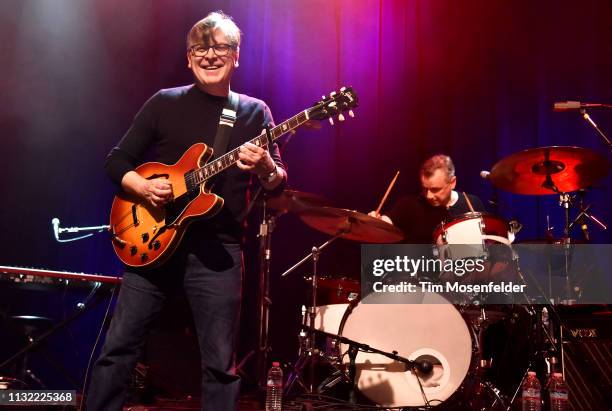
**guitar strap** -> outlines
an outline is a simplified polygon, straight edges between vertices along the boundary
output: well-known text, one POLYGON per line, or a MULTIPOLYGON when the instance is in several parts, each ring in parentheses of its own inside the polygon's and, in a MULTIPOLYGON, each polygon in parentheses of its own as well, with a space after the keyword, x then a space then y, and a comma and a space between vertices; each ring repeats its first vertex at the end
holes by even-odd
POLYGON ((230 91, 226 104, 222 111, 219 121, 219 123, 213 146, 213 157, 214 159, 218 158, 226 153, 228 148, 229 140, 237 115, 239 100, 238 94, 230 91))

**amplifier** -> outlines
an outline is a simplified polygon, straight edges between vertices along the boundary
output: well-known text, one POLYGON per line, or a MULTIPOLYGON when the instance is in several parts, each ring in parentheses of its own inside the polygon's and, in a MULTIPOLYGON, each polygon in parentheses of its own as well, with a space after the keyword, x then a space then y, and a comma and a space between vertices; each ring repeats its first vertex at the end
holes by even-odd
POLYGON ((561 329, 562 345, 562 362, 563 372, 569 389, 570 409, 575 410, 612 410, 612 311, 601 310, 601 306, 589 312, 576 312, 572 313, 564 312, 562 316, 565 327, 561 329))

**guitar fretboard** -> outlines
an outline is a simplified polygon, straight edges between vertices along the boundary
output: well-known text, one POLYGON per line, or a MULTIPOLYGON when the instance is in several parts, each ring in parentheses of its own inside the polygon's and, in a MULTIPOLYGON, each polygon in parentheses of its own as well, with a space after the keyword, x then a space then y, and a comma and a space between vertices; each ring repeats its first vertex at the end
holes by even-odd
MULTIPOLYGON (((188 185, 194 188, 198 186, 207 180, 233 165, 239 160, 238 152, 240 148, 236 148, 202 167, 191 172, 186 175, 186 181, 188 185)), ((309 110, 305 110, 284 121, 270 130, 271 143, 275 141, 283 135, 290 131, 295 129, 309 120, 309 110)), ((266 147, 268 144, 268 137, 265 131, 248 142, 260 147, 266 147)))

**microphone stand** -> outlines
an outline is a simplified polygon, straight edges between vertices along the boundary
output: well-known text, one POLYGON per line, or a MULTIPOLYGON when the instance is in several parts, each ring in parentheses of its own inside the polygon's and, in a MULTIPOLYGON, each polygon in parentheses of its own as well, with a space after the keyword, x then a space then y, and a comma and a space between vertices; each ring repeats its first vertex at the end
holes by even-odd
POLYGON ((320 334, 328 338, 334 339, 339 343, 348 345, 349 364, 348 377, 351 387, 351 391, 349 395, 349 403, 355 404, 356 400, 355 396, 357 389, 355 382, 356 374, 356 357, 359 351, 382 355, 393 360, 406 364, 406 368, 412 372, 416 378, 424 400, 424 406, 429 407, 429 402, 425 394, 419 375, 420 373, 425 374, 431 373, 430 368, 427 372, 425 366, 431 367, 431 363, 423 364, 426 362, 420 363, 409 359, 399 355, 397 351, 388 352, 378 349, 366 344, 358 342, 338 334, 331 333, 318 329, 313 326, 306 326, 306 329, 312 334, 320 334))
POLYGON ((52 221, 52 225, 54 232, 54 238, 59 242, 70 242, 80 240, 88 237, 93 236, 93 233, 83 235, 67 239, 63 239, 59 238, 61 233, 67 232, 68 233, 75 233, 92 231, 101 232, 106 231, 110 229, 110 225, 93 226, 79 227, 65 227, 63 228, 59 226, 59 219, 55 218, 52 221))
POLYGON ((594 128, 611 151, 612 151, 612 143, 608 137, 605 134, 592 119, 588 113, 587 112, 585 108, 580 108, 580 114, 581 112, 583 118, 594 128))
MULTIPOLYGON (((249 203, 241 219, 244 220, 249 216, 257 202, 261 201, 262 216, 258 233, 259 241, 259 258, 258 307, 258 327, 259 325, 257 350, 252 350, 240 361, 236 367, 238 371, 242 371, 244 365, 253 354, 256 354, 256 361, 255 380, 260 390, 264 390, 266 386, 268 356, 271 350, 269 343, 269 320, 272 302, 270 295, 270 277, 272 233, 274 229, 277 216, 268 213, 266 206, 266 193, 260 185, 249 203)), ((287 136, 283 144, 279 148, 280 154, 284 153, 295 132, 293 129, 287 136)), ((267 141, 272 141, 270 134, 270 124, 266 127, 267 141)))

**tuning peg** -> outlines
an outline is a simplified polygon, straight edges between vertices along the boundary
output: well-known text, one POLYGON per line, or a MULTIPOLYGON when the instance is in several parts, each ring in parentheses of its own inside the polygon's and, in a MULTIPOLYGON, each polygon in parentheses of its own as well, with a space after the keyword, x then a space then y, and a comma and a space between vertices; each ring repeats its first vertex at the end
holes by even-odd
POLYGON ((338 120, 342 122, 343 121, 345 120, 345 116, 344 118, 343 114, 340 113, 338 116, 338 120))
POLYGON ((351 110, 349 110, 348 113, 350 117, 354 118, 355 116, 354 112, 351 110))
POLYGON ((334 124, 333 118, 330 117, 328 120, 331 125, 333 126, 334 124))
POLYGON ((322 99, 325 100, 326 98, 326 96, 324 95, 322 95, 322 99))
POLYGON ((344 86, 340 88, 340 91, 343 92, 346 90, 346 86, 345 88, 344 86))
POLYGON ((336 94, 335 90, 334 92, 333 90, 330 94, 330 98, 331 96, 333 98, 336 94))

